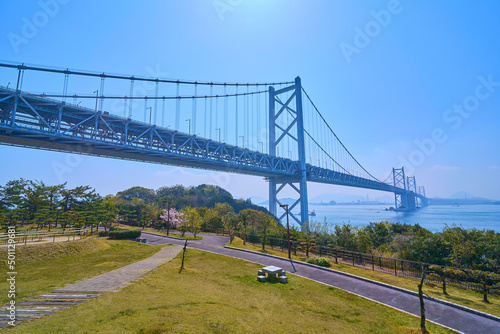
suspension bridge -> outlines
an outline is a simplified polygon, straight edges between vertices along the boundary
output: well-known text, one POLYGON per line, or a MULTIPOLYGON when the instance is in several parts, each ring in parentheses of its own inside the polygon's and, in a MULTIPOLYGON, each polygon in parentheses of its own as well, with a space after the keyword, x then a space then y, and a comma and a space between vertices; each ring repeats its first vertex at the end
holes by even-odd
POLYGON ((286 209, 280 205, 278 198, 280 192, 289 187, 297 192, 297 200, 287 208, 290 215, 301 227, 308 219, 307 182, 315 182, 376 190, 394 193, 396 210, 411 211, 428 204, 424 186, 417 186, 415 176, 406 176, 403 168, 393 168, 391 173, 385 180, 379 180, 367 171, 349 151, 333 131, 304 88, 298 76, 294 81, 269 83, 231 83, 192 81, 101 73, 16 64, 0 63, 1 82, 8 84, 0 87, 0 144, 92 155, 96 156, 252 175, 263 177, 269 182, 269 211, 281 220, 286 216, 286 209))

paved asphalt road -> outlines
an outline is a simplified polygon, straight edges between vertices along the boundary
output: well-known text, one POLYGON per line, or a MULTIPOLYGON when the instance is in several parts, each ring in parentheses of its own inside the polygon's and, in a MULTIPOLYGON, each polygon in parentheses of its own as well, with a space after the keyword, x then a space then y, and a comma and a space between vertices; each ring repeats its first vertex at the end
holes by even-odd
MULTIPOLYGON (((274 258, 258 254, 225 248, 224 247, 229 241, 228 237, 206 234, 201 234, 204 238, 203 240, 189 241, 188 247, 199 249, 246 260, 264 265, 274 265, 282 268, 290 273, 309 278, 322 283, 345 290, 395 308, 415 315, 420 316, 420 310, 418 296, 399 290, 335 272, 322 269, 283 259, 274 258)), ((449 306, 432 300, 426 299, 425 303, 427 320, 443 325, 463 333, 479 333, 489 334, 500 333, 500 321, 449 306)), ((146 238, 147 244, 162 244, 169 243, 183 245, 185 241, 143 232, 142 237, 146 238)))

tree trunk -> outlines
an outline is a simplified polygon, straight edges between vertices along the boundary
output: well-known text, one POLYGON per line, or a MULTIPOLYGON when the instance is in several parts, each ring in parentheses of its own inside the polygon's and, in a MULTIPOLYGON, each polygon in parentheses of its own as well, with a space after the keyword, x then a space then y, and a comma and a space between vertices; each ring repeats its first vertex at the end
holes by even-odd
POLYGON ((483 283, 483 301, 487 303, 489 303, 487 295, 488 293, 486 283, 483 283))
POLYGON ((423 294, 422 287, 423 289, 423 284, 425 277, 425 269, 426 268, 422 267, 422 274, 420 283, 418 286, 418 292, 420 304, 421 321, 420 326, 423 332, 428 332, 426 331, 425 318, 425 308, 423 294))
POLYGON ((184 266, 185 254, 188 242, 188 239, 187 241, 186 239, 185 244, 183 248, 183 253, 181 267, 179 273, 181 273, 181 272, 184 268, 184 266))

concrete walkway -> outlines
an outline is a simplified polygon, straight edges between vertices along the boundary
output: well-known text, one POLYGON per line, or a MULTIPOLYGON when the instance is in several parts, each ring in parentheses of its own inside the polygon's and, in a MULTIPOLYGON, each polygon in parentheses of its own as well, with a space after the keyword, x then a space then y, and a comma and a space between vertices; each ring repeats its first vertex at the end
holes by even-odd
MULTIPOLYGON (((266 266, 273 265, 283 268, 290 273, 311 279, 358 295, 397 309, 420 317, 419 299, 415 294, 398 288, 371 281, 331 270, 327 270, 298 262, 292 262, 286 259, 266 256, 262 254, 242 251, 223 247, 230 241, 228 237, 206 234, 201 234, 204 238, 203 240, 189 241, 188 247, 194 248, 246 260, 266 266)), ((426 319, 463 333, 486 333, 491 334, 500 333, 500 322, 497 317, 478 314, 442 303, 432 299, 425 299, 426 319)), ((183 245, 185 241, 143 232, 142 237, 150 244, 158 244, 171 243, 183 245)))
MULTIPOLYGON (((25 320, 34 319, 77 305, 96 297, 104 292, 115 291, 129 284, 133 281, 162 264, 171 260, 183 249, 179 246, 172 246, 170 247, 165 247, 154 255, 148 258, 94 277, 77 283, 68 285, 60 289, 32 298, 16 303, 16 325, 25 320)), ((8 326, 8 321, 9 312, 5 306, 0 309, 0 327, 4 327, 8 326)))

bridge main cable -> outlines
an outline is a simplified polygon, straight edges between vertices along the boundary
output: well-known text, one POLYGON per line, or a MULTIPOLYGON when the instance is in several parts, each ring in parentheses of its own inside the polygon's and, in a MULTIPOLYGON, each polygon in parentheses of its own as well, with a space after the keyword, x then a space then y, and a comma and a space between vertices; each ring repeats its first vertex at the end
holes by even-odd
MULTIPOLYGON (((187 99, 217 98, 230 97, 249 95, 262 94, 267 93, 267 89, 266 91, 259 91, 244 93, 227 94, 219 95, 210 95, 188 96, 107 96, 101 95, 97 96, 100 99, 125 99, 138 100, 142 99, 153 100, 164 100, 187 99)), ((69 98, 67 97, 84 99, 88 98, 91 99, 95 99, 96 95, 82 95, 74 94, 70 95, 58 94, 32 94, 33 96, 51 98, 69 98)))
POLYGON ((25 65, 24 64, 18 65, 4 63, 0 63, 0 67, 11 68, 21 70, 30 70, 63 74, 68 75, 76 75, 97 77, 104 78, 121 79, 128 80, 143 81, 163 83, 186 84, 201 85, 224 86, 263 86, 282 85, 293 84, 293 81, 286 82, 266 83, 230 83, 212 82, 196 81, 178 80, 166 79, 152 78, 137 76, 129 76, 114 74, 99 73, 84 71, 75 71, 67 69, 59 69, 42 67, 25 65))

